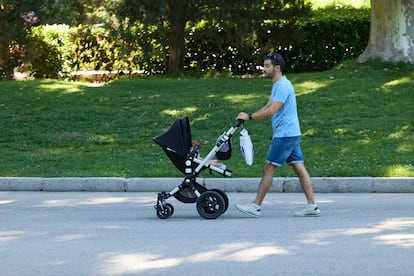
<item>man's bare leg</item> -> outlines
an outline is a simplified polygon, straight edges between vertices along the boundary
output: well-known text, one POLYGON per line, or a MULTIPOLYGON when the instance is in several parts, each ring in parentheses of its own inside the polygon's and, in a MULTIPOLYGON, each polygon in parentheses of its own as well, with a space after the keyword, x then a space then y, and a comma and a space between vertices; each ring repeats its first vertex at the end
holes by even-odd
POLYGON ((272 185, 275 168, 275 166, 269 163, 265 163, 263 169, 263 173, 258 189, 256 197, 254 201, 254 203, 260 206, 261 205, 263 201, 265 196, 270 189, 272 185))
POLYGON ((296 163, 292 165, 292 167, 296 175, 298 176, 301 186, 306 198, 308 204, 315 204, 314 196, 313 192, 313 188, 312 184, 311 179, 303 163, 296 163))

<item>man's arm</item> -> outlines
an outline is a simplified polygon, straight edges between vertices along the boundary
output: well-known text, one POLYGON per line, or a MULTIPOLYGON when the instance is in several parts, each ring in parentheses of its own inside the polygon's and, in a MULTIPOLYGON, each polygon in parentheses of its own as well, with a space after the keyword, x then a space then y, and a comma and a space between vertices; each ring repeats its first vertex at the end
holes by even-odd
MULTIPOLYGON (((264 106, 264 107, 257 111, 251 114, 251 119, 263 119, 268 118, 274 115, 280 108, 283 104, 282 102, 270 101, 264 106)), ((245 112, 240 112, 237 117, 236 119, 249 120, 249 114, 245 112)))

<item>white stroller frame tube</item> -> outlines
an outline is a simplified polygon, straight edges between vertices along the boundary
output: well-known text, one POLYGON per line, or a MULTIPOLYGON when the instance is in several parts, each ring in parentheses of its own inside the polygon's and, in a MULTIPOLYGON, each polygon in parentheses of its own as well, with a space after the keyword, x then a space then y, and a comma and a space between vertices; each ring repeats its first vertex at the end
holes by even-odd
POLYGON ((200 164, 195 168, 194 173, 199 173, 204 166, 209 167, 218 172, 224 175, 225 171, 220 168, 213 166, 207 165, 208 161, 210 161, 216 154, 218 150, 222 147, 225 142, 229 141, 237 129, 242 123, 244 121, 240 120, 238 120, 234 122, 234 123, 221 137, 221 138, 207 155, 204 159, 200 160, 201 159, 195 159, 193 160, 200 164))

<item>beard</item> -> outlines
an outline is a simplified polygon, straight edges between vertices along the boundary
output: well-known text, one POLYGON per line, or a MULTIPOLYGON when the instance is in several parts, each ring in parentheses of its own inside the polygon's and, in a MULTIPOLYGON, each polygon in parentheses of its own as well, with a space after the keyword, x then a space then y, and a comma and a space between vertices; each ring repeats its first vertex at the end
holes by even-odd
POLYGON ((264 73, 264 77, 270 79, 272 79, 274 75, 274 71, 271 72, 266 74, 267 73, 264 73))
POLYGON ((264 72, 264 77, 269 79, 273 79, 274 75, 275 77, 276 71, 274 67, 273 66, 273 70, 270 70, 272 71, 268 73, 264 72))

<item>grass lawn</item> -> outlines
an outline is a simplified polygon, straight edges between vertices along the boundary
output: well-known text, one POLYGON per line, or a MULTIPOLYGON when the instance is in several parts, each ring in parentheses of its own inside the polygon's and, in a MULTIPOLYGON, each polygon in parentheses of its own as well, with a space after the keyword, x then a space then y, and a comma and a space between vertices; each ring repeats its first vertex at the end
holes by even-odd
MULTIPOLYGON (((10 82, 0 82, 0 117, 2 124, 0 135, 0 176, 29 176, 52 177, 92 176, 141 177, 182 177, 181 173, 175 169, 160 147, 152 142, 152 138, 160 133, 178 117, 190 116, 193 140, 199 140, 202 145, 201 154, 205 154, 213 147, 216 137, 230 127, 239 111, 255 111, 267 102, 271 87, 270 81, 259 77, 250 78, 178 79, 156 78, 141 78, 116 80, 101 87, 94 87, 84 83, 64 82, 49 80, 10 82)), ((414 70, 404 65, 372 63, 363 65, 352 62, 345 62, 330 71, 287 75, 295 86, 303 136, 302 147, 308 170, 312 176, 414 176, 414 70)), ((255 159, 252 167, 246 166, 238 150, 238 131, 233 140, 234 150, 232 159, 226 162, 236 177, 259 177, 271 135, 270 120, 246 122, 255 147, 255 159)), ((286 166, 276 171, 276 176, 292 176, 290 169, 286 166)), ((209 173, 205 171, 201 175, 208 177, 209 173)))

